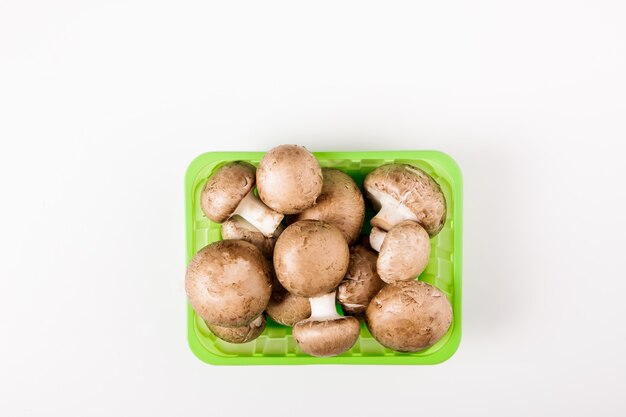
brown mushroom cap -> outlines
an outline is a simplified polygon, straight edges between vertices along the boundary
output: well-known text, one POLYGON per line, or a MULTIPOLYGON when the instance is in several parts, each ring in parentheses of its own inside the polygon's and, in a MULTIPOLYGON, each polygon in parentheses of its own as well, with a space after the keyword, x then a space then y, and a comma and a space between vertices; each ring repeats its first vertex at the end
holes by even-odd
POLYGON ((410 280, 419 276, 427 266, 431 250, 429 235, 424 228, 414 221, 405 221, 394 226, 391 230, 387 232, 382 244, 377 261, 377 270, 382 280, 388 283, 410 280))
POLYGON ((274 247, 278 236, 284 229, 281 224, 275 231, 275 236, 267 237, 246 220, 239 216, 234 216, 222 223, 221 228, 221 232, 223 240, 237 239, 244 240, 253 244, 262 252, 265 257, 270 258, 272 257, 274 247))
POLYGON ((240 161, 227 163, 217 169, 209 179, 201 195, 201 206, 203 211, 208 218, 214 222, 221 223, 227 219, 236 209, 239 204, 252 189, 255 182, 255 167, 248 163, 240 161))
POLYGON ((261 315, 247 325, 240 327, 224 327, 215 325, 208 322, 205 322, 208 328, 219 338, 225 341, 238 344, 250 342, 260 336, 265 328, 266 322, 264 315, 261 315))
POLYGON ((275 211, 286 214, 294 214, 314 205, 322 190, 323 180, 320 164, 314 156, 302 146, 292 145, 282 145, 272 149, 264 155, 259 165, 256 175, 259 196, 266 205, 275 211))
POLYGON ((394 350, 402 352, 416 352, 430 347, 443 337, 450 326, 452 319, 452 307, 446 295, 438 289, 426 283, 418 281, 403 281, 395 284, 385 286, 372 300, 366 311, 366 324, 374 338, 383 345, 394 350))
POLYGON ((328 168, 322 168, 323 180, 323 186, 322 191, 314 206, 306 209, 293 217, 294 221, 308 219, 321 220, 336 226, 345 236, 348 243, 354 242, 358 237, 363 225, 365 208, 363 196, 357 185, 352 178, 343 172, 336 169, 328 168))
POLYGON ((300 349, 304 352, 310 355, 320 357, 336 356, 349 350, 355 343, 359 335, 360 329, 360 325, 357 319, 348 316, 339 318, 332 320, 319 320, 309 319, 298 322, 293 328, 292 333, 300 349))
POLYGON ((257 247, 250 243, 242 240, 226 240, 213 243, 200 250, 192 259, 187 268, 185 283, 187 296, 194 310, 206 321, 219 326, 228 327, 238 327, 245 326, 260 315, 267 305, 271 294, 271 280, 269 264, 257 247))
POLYGON ((289 292, 304 297, 312 297, 331 292, 337 287, 345 275, 349 261, 349 248, 342 233, 335 227, 327 223, 315 220, 303 220, 294 223, 287 227, 277 240, 274 251, 274 266, 277 278, 280 282, 289 292))
POLYGON ((373 250, 364 244, 358 244, 350 247, 350 260, 347 272, 343 280, 337 290, 337 300, 340 303, 345 314, 354 315, 364 313, 371 300, 385 284, 380 278, 376 270, 376 265, 378 254, 373 250))
POLYGON ((298 322, 308 318, 311 314, 311 308, 308 298, 289 293, 276 279, 273 283, 273 288, 270 300, 266 309, 266 313, 275 321, 280 324, 288 326, 292 326, 298 322))
MULTIPOLYGON (((405 210, 406 214, 399 215, 400 220, 415 220, 423 226, 430 236, 434 236, 443 228, 446 218, 446 203, 444 195, 438 183, 424 171, 416 167, 405 164, 388 164, 375 169, 367 175, 364 181, 364 187, 366 194, 372 201, 377 209, 383 204, 382 210, 386 210, 383 199, 390 198, 397 206, 387 210, 395 211, 405 210)), ((388 230, 398 223, 384 216, 378 215, 372 219, 371 224, 384 230, 388 230)))

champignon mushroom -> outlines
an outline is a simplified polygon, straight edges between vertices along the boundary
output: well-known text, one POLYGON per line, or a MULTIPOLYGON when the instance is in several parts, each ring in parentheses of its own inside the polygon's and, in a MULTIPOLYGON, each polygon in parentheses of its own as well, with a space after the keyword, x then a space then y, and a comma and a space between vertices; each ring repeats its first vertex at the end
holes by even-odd
POLYGON ((271 281, 270 268, 268 262, 257 247, 250 243, 242 240, 225 240, 213 243, 200 250, 192 259, 188 265, 185 280, 186 293, 193 309, 206 321, 212 324, 225 327, 239 327, 247 325, 261 314, 267 305, 271 294, 271 281))
POLYGON ((446 203, 444 195, 438 183, 424 171, 416 167, 405 164, 388 164, 377 168, 368 174, 364 181, 364 187, 366 194, 378 212, 371 220, 371 225, 384 230, 389 230, 395 225, 405 220, 414 220, 421 224, 431 237, 437 234, 443 228, 446 218, 446 203))
POLYGON ((450 326, 452 319, 452 308, 448 299, 442 291, 426 283, 414 280, 412 281, 404 281, 385 286, 371 301, 366 311, 366 324, 374 338, 383 345, 391 349, 402 352, 416 352, 430 347, 443 337, 450 326))
POLYGON ((270 258, 272 257, 273 251, 277 238, 284 229, 284 228, 280 223, 277 227, 272 236, 266 236, 257 229, 251 224, 243 218, 239 216, 234 216, 222 223, 221 228, 221 232, 223 240, 232 239, 239 239, 247 241, 258 247, 265 257, 270 258))
POLYGON ((429 235, 424 228, 414 221, 403 221, 386 232, 373 226, 370 236, 370 242, 373 249, 379 252, 376 265, 377 271, 381 279, 387 283, 391 283, 413 279, 419 276, 427 266, 431 250, 429 235))
POLYGON ((352 317, 342 317, 337 314, 335 306, 335 289, 345 275, 349 261, 349 248, 342 233, 336 227, 324 222, 315 220, 302 220, 289 225, 278 239, 274 252, 274 266, 278 280, 289 292, 304 297, 308 297, 311 304, 311 317, 294 325, 293 334, 302 351, 315 356, 330 356, 339 354, 349 349, 357 339, 359 326, 358 321, 352 317))
POLYGON ((359 315, 364 313, 371 300, 385 284, 380 278, 376 270, 377 254, 364 242, 355 245, 350 248, 350 260, 347 272, 343 280, 337 288, 337 299, 341 306, 345 314, 354 315, 359 315))
POLYGON ((228 342, 238 344, 250 342, 260 336, 265 328, 266 322, 264 315, 261 315, 247 325, 240 327, 224 327, 215 325, 208 322, 205 322, 207 326, 216 337, 228 342))
POLYGON ((281 284, 291 293, 304 297, 314 297, 334 291, 345 275, 349 261, 349 248, 342 233, 334 225, 316 220, 301 220, 290 225, 285 229, 276 242, 273 259, 276 275, 281 284))
POLYGON ((320 164, 314 156, 302 146, 292 145, 282 145, 272 149, 265 154, 260 163, 256 174, 259 196, 266 205, 279 213, 288 214, 298 213, 314 205, 322 190, 323 180, 320 164))
POLYGON ((349 350, 355 343, 359 335, 360 325, 356 318, 348 316, 342 317, 337 313, 335 303, 335 293, 333 292, 325 295, 310 299, 312 312, 311 317, 295 324, 292 332, 297 344, 302 351, 310 355, 320 357, 336 356, 349 350))
POLYGON ((206 216, 214 222, 221 223, 234 215, 240 215, 266 236, 272 236, 276 229, 285 216, 270 209, 254 195, 253 190, 255 182, 255 166, 245 162, 239 161, 225 164, 216 170, 209 179, 201 195, 201 207, 206 216))
POLYGON ((298 322, 310 317, 311 313, 310 303, 308 298, 289 293, 276 279, 273 283, 273 288, 271 297, 265 312, 275 321, 280 324, 288 326, 292 326, 298 322))
POLYGON ((322 168, 323 180, 323 186, 322 191, 314 206, 313 206, 292 217, 294 221, 308 219, 321 220, 336 226, 344 235, 349 244, 354 242, 359 236, 363 223, 365 210, 363 197, 357 185, 351 177, 343 172, 336 169, 328 168, 322 168))

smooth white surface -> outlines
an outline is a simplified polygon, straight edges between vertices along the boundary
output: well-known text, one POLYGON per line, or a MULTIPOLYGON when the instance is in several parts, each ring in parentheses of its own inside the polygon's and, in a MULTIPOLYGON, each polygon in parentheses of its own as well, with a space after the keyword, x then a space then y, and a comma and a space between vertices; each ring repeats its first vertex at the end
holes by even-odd
POLYGON ((0 350, 0 416, 226 415, 337 415, 626 416, 626 320, 624 143, 626 139, 626 7, 623 1, 321 2, 66 2, 1 1, 0 6, 0 350), (461 165, 465 179, 464 334, 459 352, 446 364, 429 367, 208 367, 188 351, 185 333, 183 175, 188 163, 199 153, 214 150, 263 150, 284 142, 301 143, 314 150, 439 149, 451 154, 461 165))

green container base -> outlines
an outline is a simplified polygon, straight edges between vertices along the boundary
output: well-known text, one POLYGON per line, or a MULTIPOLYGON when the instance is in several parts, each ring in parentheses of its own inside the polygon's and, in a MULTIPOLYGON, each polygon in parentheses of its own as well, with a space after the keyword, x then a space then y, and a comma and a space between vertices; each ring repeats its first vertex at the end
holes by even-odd
MULTIPOLYGON (((260 337, 253 341, 243 344, 232 344, 216 338, 188 303, 188 342, 193 353, 204 362, 217 365, 292 365, 315 364, 396 364, 402 365, 421 364, 436 364, 445 361, 455 353, 460 343, 461 335, 462 230, 462 179, 459 167, 451 157, 438 151, 386 151, 382 152, 314 152, 322 167, 337 168, 349 174, 361 188, 364 177, 375 168, 386 163, 405 163, 421 168, 432 176, 441 186, 448 204, 448 216, 443 230, 431 240, 431 256, 428 266, 418 279, 436 286, 447 294, 453 306, 453 322, 447 334, 432 347, 417 353, 402 353, 393 351, 382 346, 373 338, 364 324, 362 324, 360 338, 348 352, 336 357, 320 358, 309 356, 299 350, 291 334, 291 328, 280 325, 268 319, 266 329, 260 337)), ((216 168, 229 161, 247 161, 257 166, 264 153, 260 152, 210 152, 199 156, 190 165, 186 174, 186 213, 187 263, 201 247, 221 239, 220 226, 206 218, 200 208, 200 195, 207 179, 216 168)), ((364 234, 369 234, 369 218, 373 213, 367 212, 364 234)))

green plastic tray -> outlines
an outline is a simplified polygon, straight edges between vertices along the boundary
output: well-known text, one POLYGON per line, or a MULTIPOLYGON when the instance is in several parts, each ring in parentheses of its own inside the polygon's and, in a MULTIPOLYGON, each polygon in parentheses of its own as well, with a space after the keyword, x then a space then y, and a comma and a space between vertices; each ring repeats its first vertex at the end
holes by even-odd
MULTIPOLYGON (((188 342, 193 353, 204 362, 219 365, 291 365, 314 364, 435 364, 445 361, 453 355, 459 346, 461 337, 462 225, 462 177, 458 166, 452 158, 438 151, 378 151, 374 152, 314 152, 322 167, 338 168, 352 176, 360 187, 366 174, 382 164, 393 162, 411 164, 424 170, 436 179, 445 194, 448 206, 447 220, 442 231, 431 240, 432 249, 429 265, 418 279, 436 286, 448 295, 453 307, 453 322, 447 334, 435 345, 419 353, 399 353, 383 347, 371 335, 363 323, 361 327, 360 338, 352 349, 340 356, 325 358, 310 357, 299 350, 291 334, 291 328, 280 325, 268 318, 265 332, 254 341, 244 344, 232 344, 216 338, 187 303, 188 342)), ((208 244, 221 239, 220 225, 212 222, 204 216, 199 203, 201 191, 207 179, 217 167, 228 161, 246 161, 258 166, 263 152, 211 152, 200 155, 189 166, 185 180, 187 263, 198 250, 208 244)), ((363 234, 369 234, 369 219, 374 213, 367 211, 363 234)))

